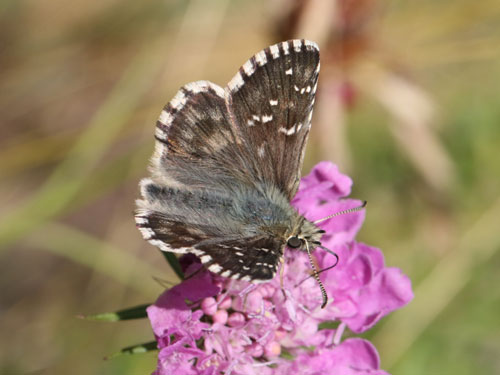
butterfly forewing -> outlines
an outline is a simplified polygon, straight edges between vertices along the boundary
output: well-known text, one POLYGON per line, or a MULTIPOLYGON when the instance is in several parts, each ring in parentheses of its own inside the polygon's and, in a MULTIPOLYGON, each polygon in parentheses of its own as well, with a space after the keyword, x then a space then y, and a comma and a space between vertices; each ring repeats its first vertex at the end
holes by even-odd
POLYGON ((152 159, 152 172, 154 178, 170 186, 183 186, 192 189, 200 188, 207 189, 226 189, 227 185, 231 185, 235 179, 241 180, 247 178, 249 172, 245 170, 245 164, 238 146, 239 142, 236 138, 227 108, 224 89, 208 81, 199 81, 188 84, 181 88, 174 98, 166 105, 157 122, 155 137, 157 141, 154 155, 152 159))
POLYGON ((257 174, 264 181, 276 185, 290 200, 295 194, 297 189, 304 148, 310 127, 313 107, 319 71, 319 51, 317 45, 309 41, 299 40, 292 40, 273 45, 256 54, 242 66, 226 88, 229 92, 229 109, 242 135, 241 138, 247 147, 252 163, 257 163, 257 174))

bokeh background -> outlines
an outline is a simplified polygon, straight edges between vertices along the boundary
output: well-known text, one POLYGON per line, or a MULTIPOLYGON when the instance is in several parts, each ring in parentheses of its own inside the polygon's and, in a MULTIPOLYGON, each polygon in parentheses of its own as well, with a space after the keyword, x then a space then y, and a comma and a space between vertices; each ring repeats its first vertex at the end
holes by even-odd
POLYGON ((146 164, 153 150, 154 123, 164 104, 187 82, 206 78, 223 86, 247 58, 267 45, 293 37, 309 38, 319 43, 322 56, 320 86, 303 173, 320 160, 332 160, 354 179, 353 196, 368 201, 367 218, 358 239, 384 250, 387 265, 398 267, 411 277, 416 295, 410 305, 390 315, 364 336, 374 342, 380 352, 383 368, 395 374, 500 374, 500 6, 496 0, 385 1, 379 0, 233 0, 147 0, 73 0, 3 0, 0 7, 0 374, 149 374, 155 367, 156 353, 120 357, 105 361, 103 357, 130 345, 153 339, 147 320, 100 324, 75 318, 80 314, 91 314, 154 301, 163 288, 161 283, 176 282, 176 277, 157 250, 143 241, 132 219, 138 179, 147 175, 146 164))

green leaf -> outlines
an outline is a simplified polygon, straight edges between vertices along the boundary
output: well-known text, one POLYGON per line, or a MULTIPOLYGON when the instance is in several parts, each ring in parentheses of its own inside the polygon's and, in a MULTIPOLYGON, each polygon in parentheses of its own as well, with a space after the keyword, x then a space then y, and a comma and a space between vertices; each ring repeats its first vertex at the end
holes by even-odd
POLYGON ((88 320, 97 321, 101 321, 112 322, 125 320, 138 319, 147 317, 146 308, 151 304, 144 304, 133 307, 117 311, 117 312, 102 313, 91 315, 81 315, 77 317, 88 320))
POLYGON ((329 329, 337 329, 340 323, 339 321, 325 321, 327 322, 323 322, 318 325, 318 330, 329 329))
POLYGON ((169 264, 177 275, 181 280, 184 280, 184 274, 181 267, 177 257, 172 253, 163 251, 161 252, 166 259, 169 264))
POLYGON ((284 348, 282 348, 281 351, 280 357, 289 360, 294 360, 295 357, 287 350, 284 348))
POLYGON ((152 341, 150 342, 144 343, 131 346, 123 348, 118 352, 104 358, 106 359, 106 360, 115 358, 122 355, 126 355, 141 354, 149 352, 158 350, 157 343, 156 341, 152 341))

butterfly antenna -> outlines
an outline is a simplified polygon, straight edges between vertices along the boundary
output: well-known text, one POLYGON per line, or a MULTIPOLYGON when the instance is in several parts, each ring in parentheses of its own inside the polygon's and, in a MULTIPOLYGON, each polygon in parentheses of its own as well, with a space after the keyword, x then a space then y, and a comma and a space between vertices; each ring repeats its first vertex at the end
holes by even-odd
POLYGON ((327 305, 328 299, 326 291, 319 277, 319 274, 314 263, 307 241, 305 241, 306 249, 312 269, 313 269, 313 277, 315 278, 319 285, 322 294, 323 302, 321 306, 322 309, 327 305))
MULTIPOLYGON (((317 272, 318 275, 335 267, 339 262, 339 257, 336 253, 329 249, 321 245, 318 245, 318 247, 320 247, 324 250, 333 255, 336 259, 334 264, 326 268, 322 269, 318 271, 317 272)), ((307 277, 297 284, 295 285, 296 287, 302 284, 302 283, 306 281, 313 276, 312 275, 307 277)))
POLYGON ((359 206, 352 208, 340 211, 328 216, 321 219, 317 220, 312 223, 317 224, 324 221, 337 216, 362 210, 366 205, 367 203, 367 201, 363 201, 363 203, 359 206))
POLYGON ((330 269, 335 267, 339 262, 339 257, 336 253, 329 249, 321 245, 317 245, 324 250, 335 257, 336 259, 335 263, 332 265, 317 272, 319 274, 330 269))

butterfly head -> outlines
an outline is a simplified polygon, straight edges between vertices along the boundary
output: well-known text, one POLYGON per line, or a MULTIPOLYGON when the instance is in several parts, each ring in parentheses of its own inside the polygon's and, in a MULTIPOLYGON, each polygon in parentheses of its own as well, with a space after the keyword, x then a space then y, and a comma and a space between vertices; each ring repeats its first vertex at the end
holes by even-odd
POLYGON ((299 218, 293 228, 291 232, 286 239, 286 243, 289 248, 306 250, 306 248, 313 249, 321 244, 320 240, 322 235, 325 231, 317 227, 314 223, 310 222, 300 215, 299 218))
MULTIPOLYGON (((314 223, 310 222, 303 217, 299 216, 297 223, 291 233, 286 239, 286 243, 289 248, 296 249, 300 249, 307 252, 312 270, 312 276, 316 279, 322 294, 323 301, 321 308, 326 306, 328 299, 326 291, 319 277, 319 273, 322 272, 317 270, 316 266, 311 253, 317 246, 322 247, 320 240, 325 231, 317 227, 314 223)), ((338 256, 337 261, 338 263, 338 256)))

